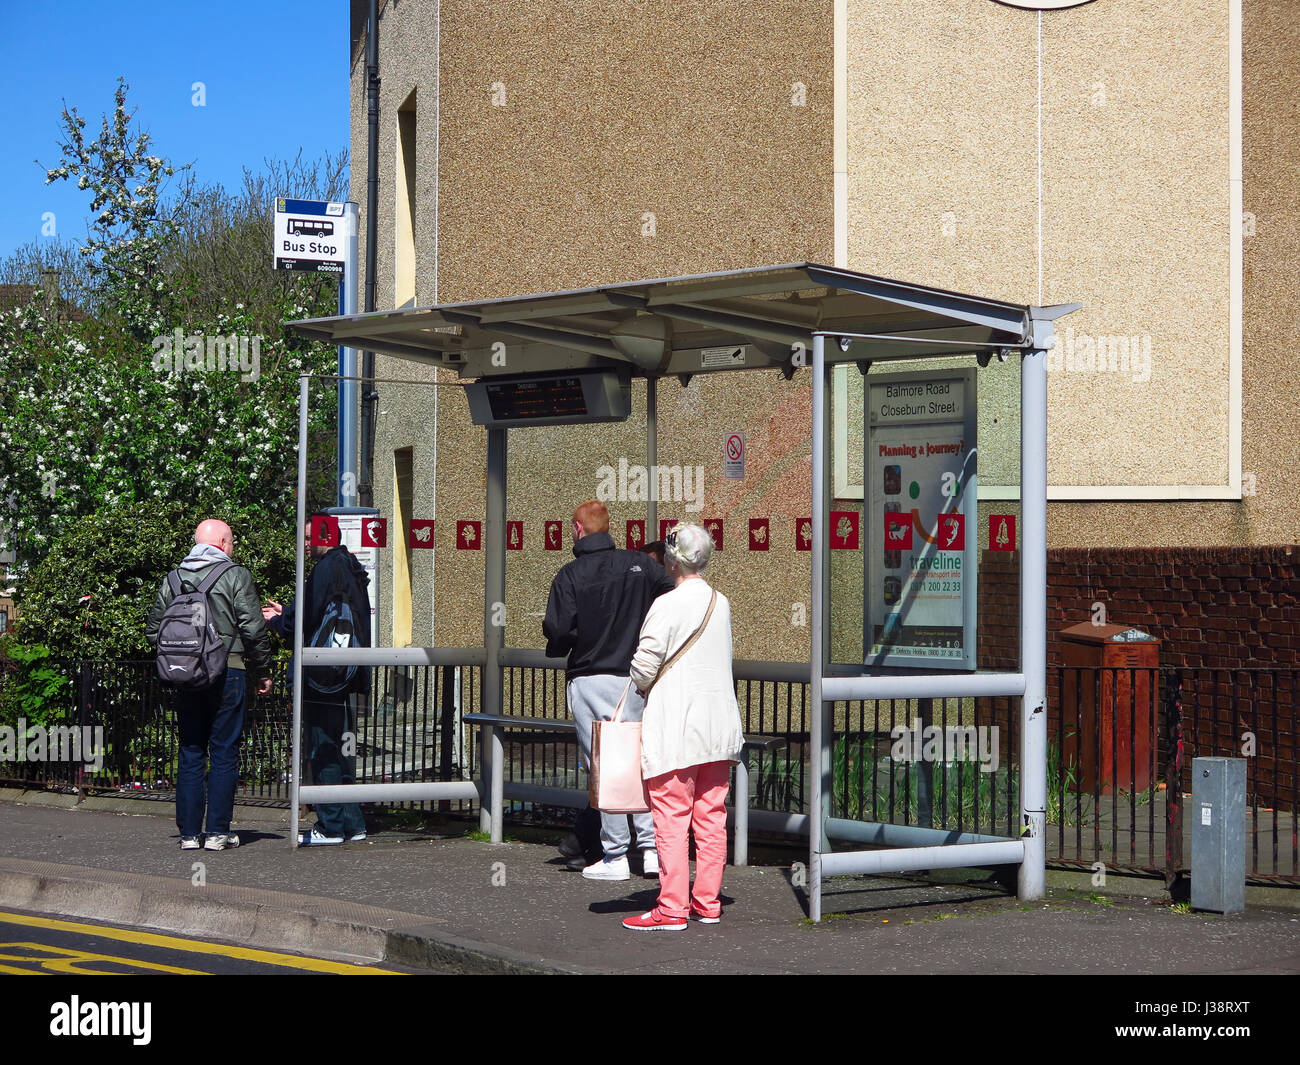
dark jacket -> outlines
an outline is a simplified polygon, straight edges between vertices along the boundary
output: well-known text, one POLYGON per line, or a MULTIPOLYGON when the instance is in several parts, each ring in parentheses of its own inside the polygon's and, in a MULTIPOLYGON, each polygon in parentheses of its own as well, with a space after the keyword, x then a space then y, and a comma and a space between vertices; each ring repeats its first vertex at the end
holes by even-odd
MULTIPOLYGON (((310 645, 331 598, 330 590, 337 579, 345 589, 354 616, 355 632, 358 646, 369 647, 372 641, 370 603, 368 593, 369 577, 360 561, 343 545, 333 548, 318 560, 305 581, 304 593, 307 609, 303 619, 303 637, 305 645, 310 645)), ((281 616, 270 621, 270 628, 292 644, 297 603, 292 599, 284 608, 281 616)), ((370 668, 359 668, 352 691, 364 693, 369 691, 370 668)))
MULTIPOLYGON (((216 581, 208 596, 213 621, 226 643, 229 653, 228 668, 245 669, 252 684, 270 675, 272 651, 262 614, 259 593, 251 574, 245 567, 234 565, 216 581)), ((215 550, 201 554, 195 549, 177 569, 183 591, 197 590, 212 566, 225 557, 215 550)), ((161 618, 174 597, 169 582, 165 576, 147 620, 146 638, 151 647, 156 647, 161 618)))
POLYGON ((568 657, 566 678, 600 674, 627 676, 638 643, 640 630, 651 603, 659 595, 673 588, 674 583, 657 562, 642 552, 616 549, 608 532, 584 535, 573 547, 574 561, 565 565, 553 580, 543 627, 548 657, 568 657))

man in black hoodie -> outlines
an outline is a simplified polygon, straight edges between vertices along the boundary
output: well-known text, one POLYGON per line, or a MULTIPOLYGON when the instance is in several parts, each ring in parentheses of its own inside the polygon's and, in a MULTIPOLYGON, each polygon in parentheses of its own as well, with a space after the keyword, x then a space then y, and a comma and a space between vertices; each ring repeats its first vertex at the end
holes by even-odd
MULTIPOLYGON (((355 783, 355 717, 351 703, 351 693, 369 694, 369 668, 359 666, 351 683, 338 692, 320 692, 313 667, 304 668, 303 723, 314 783, 322 786, 355 783)), ((370 606, 367 590, 369 578, 358 559, 343 545, 330 548, 312 544, 307 540, 309 550, 316 563, 303 588, 307 607, 303 620, 304 645, 311 645, 332 600, 341 589, 347 600, 354 622, 353 646, 371 646, 370 606)), ((365 821, 358 803, 316 803, 317 825, 300 837, 302 845, 326 845, 366 839, 365 821)), ((284 607, 272 600, 261 610, 269 628, 292 642, 296 600, 284 607)))
MULTIPOLYGON (((543 627, 549 657, 566 657, 566 699, 575 721, 584 765, 590 766, 593 721, 611 719, 628 679, 632 657, 638 643, 641 626, 654 598, 674 587, 661 566, 643 552, 617 549, 609 533, 609 514, 603 502, 590 501, 573 511, 574 560, 563 567, 553 580, 543 627)), ((625 814, 600 814, 603 859, 583 868, 584 877, 601 880, 626 880, 631 877, 627 853, 631 839, 625 814)), ((649 813, 632 815, 646 876, 658 876, 658 860, 654 845, 653 817, 649 813)), ((639 721, 645 705, 634 689, 629 692, 624 720, 639 721)))

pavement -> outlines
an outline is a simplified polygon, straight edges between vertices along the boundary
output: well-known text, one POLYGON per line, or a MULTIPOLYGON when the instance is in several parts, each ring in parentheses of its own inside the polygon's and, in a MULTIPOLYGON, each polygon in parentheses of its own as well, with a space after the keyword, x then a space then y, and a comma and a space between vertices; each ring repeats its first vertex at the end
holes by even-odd
POLYGON ((275 950, 471 973, 952 974, 1275 974, 1300 972, 1300 889, 1250 889, 1246 913, 1228 916, 1181 912, 1171 907, 1162 882, 1108 877, 1106 887, 1093 887, 1089 874, 1051 873, 1045 899, 1023 903, 983 871, 952 871, 930 877, 839 877, 828 880, 822 924, 808 922, 796 850, 758 850, 754 866, 726 869, 723 922, 675 933, 633 933, 621 928, 621 919, 654 906, 656 881, 594 882, 566 870, 554 847, 561 833, 511 828, 506 833, 532 840, 492 845, 469 838, 464 820, 382 828, 363 843, 293 850, 283 809, 237 807, 235 826, 243 842, 235 851, 179 851, 171 803, 0 789, 0 908, 123 924, 275 950))

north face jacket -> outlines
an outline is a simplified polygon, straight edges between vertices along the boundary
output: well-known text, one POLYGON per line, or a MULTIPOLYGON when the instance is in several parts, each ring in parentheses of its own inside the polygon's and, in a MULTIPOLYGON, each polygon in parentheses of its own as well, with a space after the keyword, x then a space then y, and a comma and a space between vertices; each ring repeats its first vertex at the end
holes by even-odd
POLYGON ((585 535, 573 545, 574 560, 564 566, 553 580, 543 627, 548 657, 568 657, 566 679, 601 674, 627 677, 643 620, 656 597, 674 588, 674 582, 654 559, 642 552, 617 549, 607 531, 585 535))

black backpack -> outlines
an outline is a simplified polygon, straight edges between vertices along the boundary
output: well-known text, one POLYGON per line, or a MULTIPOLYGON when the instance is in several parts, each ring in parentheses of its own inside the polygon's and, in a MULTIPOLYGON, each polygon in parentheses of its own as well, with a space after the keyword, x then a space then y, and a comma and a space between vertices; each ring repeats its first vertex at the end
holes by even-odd
POLYGON ((215 563, 195 590, 187 592, 183 590, 178 571, 174 570, 167 575, 173 596, 160 621, 156 651, 156 667, 160 679, 179 688, 190 690, 212 687, 226 670, 229 652, 225 641, 213 623, 207 594, 221 576, 234 566, 233 562, 215 563))
MULTIPOLYGON (((321 648, 352 648, 360 645, 356 629, 356 618, 351 600, 349 575, 344 567, 335 566, 321 619, 306 645, 321 648)), ((334 694, 351 690, 356 681, 360 666, 353 664, 318 665, 304 668, 306 683, 314 690, 323 694, 334 694)))

